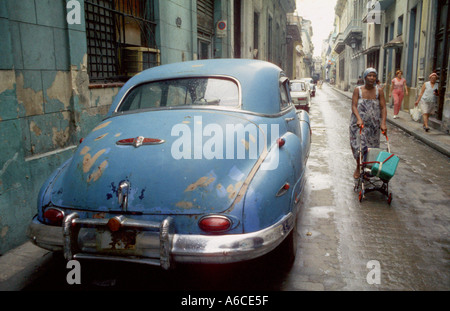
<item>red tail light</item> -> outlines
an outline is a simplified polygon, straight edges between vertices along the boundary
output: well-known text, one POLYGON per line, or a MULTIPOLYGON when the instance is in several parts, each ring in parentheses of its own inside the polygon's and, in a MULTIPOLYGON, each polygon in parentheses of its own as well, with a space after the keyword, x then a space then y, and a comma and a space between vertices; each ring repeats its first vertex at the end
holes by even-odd
POLYGON ((64 217, 64 213, 62 210, 55 208, 48 208, 44 213, 44 219, 47 224, 54 225, 62 225, 62 224, 64 217))
POLYGON ((214 216, 208 216, 204 217, 200 220, 198 224, 201 229, 206 232, 217 233, 226 231, 230 229, 232 224, 230 220, 227 217, 223 216, 218 215, 214 216))

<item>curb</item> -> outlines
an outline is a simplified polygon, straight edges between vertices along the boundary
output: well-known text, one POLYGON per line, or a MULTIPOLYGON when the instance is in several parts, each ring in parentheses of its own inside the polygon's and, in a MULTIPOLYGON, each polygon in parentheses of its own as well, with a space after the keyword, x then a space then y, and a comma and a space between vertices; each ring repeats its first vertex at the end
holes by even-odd
POLYGON ((25 242, 25 243, 9 251, 0 257, 0 291, 19 291, 21 290, 45 273, 46 268, 53 257, 53 253, 51 251, 45 250, 29 242, 25 242))

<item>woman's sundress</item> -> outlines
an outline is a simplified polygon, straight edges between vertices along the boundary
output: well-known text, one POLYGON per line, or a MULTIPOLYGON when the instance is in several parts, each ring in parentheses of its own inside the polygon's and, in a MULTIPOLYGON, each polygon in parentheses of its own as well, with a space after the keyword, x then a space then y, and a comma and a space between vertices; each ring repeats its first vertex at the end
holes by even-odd
MULTIPOLYGON (((361 87, 358 87, 359 91, 359 96, 357 108, 360 116, 363 121, 364 127, 362 134, 361 144, 362 150, 367 150, 367 148, 379 148, 380 144, 380 124, 381 112, 379 100, 379 94, 378 87, 376 87, 376 99, 363 99, 361 87)), ((359 128, 357 125, 357 119, 354 113, 352 113, 350 121, 350 143, 354 158, 358 160, 359 156, 360 141, 359 138, 359 128)))

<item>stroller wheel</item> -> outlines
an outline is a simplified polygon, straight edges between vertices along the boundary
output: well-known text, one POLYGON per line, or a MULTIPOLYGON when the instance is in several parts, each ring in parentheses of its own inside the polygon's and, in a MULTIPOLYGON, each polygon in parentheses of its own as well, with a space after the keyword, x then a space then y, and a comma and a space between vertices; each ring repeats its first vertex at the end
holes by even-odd
POLYGON ((392 201, 392 193, 389 193, 387 201, 388 204, 390 205, 392 201))

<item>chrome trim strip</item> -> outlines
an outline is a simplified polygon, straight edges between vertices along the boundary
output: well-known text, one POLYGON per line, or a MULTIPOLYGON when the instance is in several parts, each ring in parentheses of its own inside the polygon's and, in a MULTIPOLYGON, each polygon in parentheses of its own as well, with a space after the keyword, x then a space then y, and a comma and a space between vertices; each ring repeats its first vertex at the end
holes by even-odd
POLYGON ((197 235, 183 235, 175 234, 174 236, 172 254, 174 262, 195 263, 232 263, 256 258, 268 253, 277 247, 291 231, 294 227, 295 223, 295 214, 289 213, 276 223, 268 228, 254 232, 245 234, 223 235, 219 236, 197 235))

